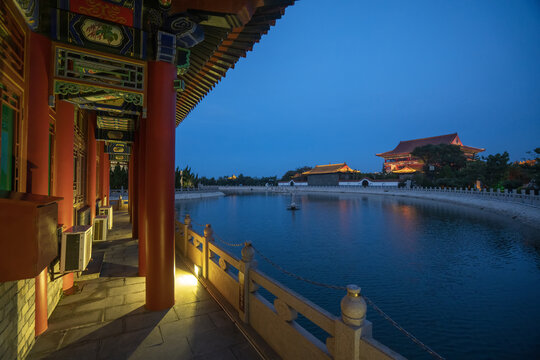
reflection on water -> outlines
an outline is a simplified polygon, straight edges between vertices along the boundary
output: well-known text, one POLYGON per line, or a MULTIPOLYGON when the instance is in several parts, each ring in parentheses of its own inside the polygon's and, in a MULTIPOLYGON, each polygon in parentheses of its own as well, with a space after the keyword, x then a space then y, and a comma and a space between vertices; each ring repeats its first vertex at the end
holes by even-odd
MULTIPOLYGON (((537 324, 540 320, 540 239, 535 231, 515 224, 509 219, 474 208, 439 203, 416 199, 371 196, 337 195, 297 195, 296 200, 303 208, 299 211, 286 211, 291 196, 259 194, 254 195, 176 202, 177 213, 182 217, 188 212, 196 223, 210 223, 218 235, 231 242, 252 241, 257 248, 288 270, 318 281, 339 285, 354 283, 362 286, 362 291, 408 330, 449 359, 525 359, 540 358, 540 331, 537 324)), ((339 303, 343 294, 334 290, 317 288, 287 277, 259 259, 259 268, 329 311, 339 315, 339 303)), ((412 359, 429 357, 372 310, 368 310, 368 319, 374 323, 374 337, 395 350, 412 359)), ((239 249, 227 249, 239 256, 239 249)), ((306 322, 309 331, 317 331, 306 322)))

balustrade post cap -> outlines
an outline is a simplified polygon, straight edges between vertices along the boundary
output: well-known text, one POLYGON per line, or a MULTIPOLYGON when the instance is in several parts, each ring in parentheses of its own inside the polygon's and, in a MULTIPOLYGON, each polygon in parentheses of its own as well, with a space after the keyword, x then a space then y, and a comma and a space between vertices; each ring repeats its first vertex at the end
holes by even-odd
POLYGON ((347 285, 347 295, 344 296, 341 301, 341 307, 342 319, 345 324, 358 327, 362 326, 366 316, 367 306, 365 301, 360 294, 361 288, 356 285, 347 285))
POLYGON ((245 242, 245 246, 243 247, 241 251, 242 261, 246 262, 250 262, 253 260, 255 251, 254 252, 254 248, 251 246, 251 242, 245 242))
POLYGON ((206 224, 206 225, 203 231, 205 237, 211 237, 211 236, 213 232, 213 231, 210 224, 206 224))
POLYGON ((189 214, 186 214, 184 219, 187 223, 187 221, 191 222, 191 218, 189 214))
POLYGON ((349 284, 351 285, 347 285, 347 295, 349 296, 356 297, 360 296, 361 290, 362 289, 358 286, 353 284, 349 284))

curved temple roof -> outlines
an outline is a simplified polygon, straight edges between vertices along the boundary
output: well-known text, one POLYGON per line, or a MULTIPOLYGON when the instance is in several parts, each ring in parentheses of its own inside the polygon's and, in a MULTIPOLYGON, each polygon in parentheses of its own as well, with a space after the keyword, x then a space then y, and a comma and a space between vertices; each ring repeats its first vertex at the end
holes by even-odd
POLYGON ((264 0, 262 5, 256 8, 249 20, 247 16, 223 15, 221 23, 209 21, 201 23, 205 34, 205 40, 191 49, 190 66, 187 72, 179 78, 185 82, 185 89, 177 94, 176 115, 176 125, 180 124, 186 117, 226 74, 227 70, 233 67, 240 57, 244 57, 270 28, 275 25, 275 21, 283 16, 286 7, 294 4, 294 0, 264 0))
POLYGON ((302 173, 302 175, 328 174, 333 173, 355 173, 360 172, 351 168, 345 163, 340 163, 340 164, 318 165, 314 168, 308 171, 302 173))
POLYGON ((390 151, 377 154, 375 155, 382 157, 409 154, 417 147, 419 147, 431 144, 432 145, 446 144, 459 146, 466 152, 476 153, 480 152, 485 151, 485 149, 466 146, 462 144, 461 140, 459 138, 457 132, 452 134, 444 135, 432 137, 410 140, 404 141, 400 141, 398 145, 394 149, 390 151))

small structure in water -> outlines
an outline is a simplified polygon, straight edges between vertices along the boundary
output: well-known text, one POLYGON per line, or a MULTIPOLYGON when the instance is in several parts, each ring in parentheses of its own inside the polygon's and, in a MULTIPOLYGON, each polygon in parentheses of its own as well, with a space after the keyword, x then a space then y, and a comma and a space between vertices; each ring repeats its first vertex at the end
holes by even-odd
POLYGON ((291 211, 300 210, 300 206, 299 206, 295 203, 294 202, 292 203, 288 206, 287 205, 287 210, 293 210, 291 211))
POLYGON ((300 206, 296 204, 295 199, 295 194, 293 193, 291 198, 291 202, 289 206, 287 206, 287 210, 293 210, 291 211, 300 210, 300 206))

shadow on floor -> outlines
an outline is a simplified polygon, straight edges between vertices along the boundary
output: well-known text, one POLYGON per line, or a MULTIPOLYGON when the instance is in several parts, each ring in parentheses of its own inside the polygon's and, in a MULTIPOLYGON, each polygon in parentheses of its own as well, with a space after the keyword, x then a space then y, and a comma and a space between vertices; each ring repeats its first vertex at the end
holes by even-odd
POLYGON ((159 323, 166 315, 169 310, 158 312, 153 312, 152 319, 145 319, 145 328, 129 332, 125 332, 126 328, 126 319, 131 316, 144 311, 144 307, 141 307, 111 322, 77 329, 70 330, 64 334, 61 349, 51 353, 44 357, 44 359, 73 359, 77 360, 90 359, 124 359, 133 358, 137 351, 144 351, 144 348, 160 344, 163 342, 157 327, 159 323), (62 345, 67 343, 66 347, 62 345))

